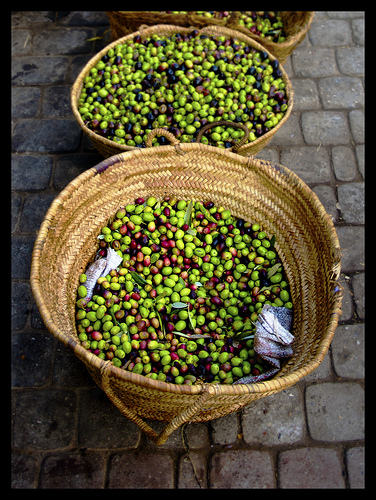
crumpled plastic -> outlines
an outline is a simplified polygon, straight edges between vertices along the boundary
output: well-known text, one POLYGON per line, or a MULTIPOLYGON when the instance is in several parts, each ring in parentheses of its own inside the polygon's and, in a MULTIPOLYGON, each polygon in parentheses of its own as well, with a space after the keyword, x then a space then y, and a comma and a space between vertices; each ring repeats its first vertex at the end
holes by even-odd
POLYGON ((265 304, 257 318, 254 340, 254 350, 259 355, 273 367, 261 374, 257 375, 249 375, 241 378, 234 382, 234 384, 256 383, 269 378, 274 375, 280 370, 281 364, 280 359, 291 357, 294 354, 291 345, 295 338, 290 332, 293 314, 291 309, 283 307, 275 307, 265 304))
POLYGON ((85 299, 88 303, 92 297, 94 288, 97 283, 97 281, 100 277, 105 276, 112 270, 118 267, 122 261, 122 257, 118 255, 116 251, 111 248, 107 249, 107 253, 106 257, 96 260, 86 271, 86 279, 85 286, 87 290, 87 295, 85 299))

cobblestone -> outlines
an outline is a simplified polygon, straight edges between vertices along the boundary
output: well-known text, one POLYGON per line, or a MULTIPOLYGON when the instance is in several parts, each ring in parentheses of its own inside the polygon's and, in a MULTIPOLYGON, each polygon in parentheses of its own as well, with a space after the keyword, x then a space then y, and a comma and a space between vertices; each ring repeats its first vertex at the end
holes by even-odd
MULTIPOLYGON (((77 124, 70 107, 70 90, 78 74, 90 58, 110 42, 109 21, 105 11, 13 11, 11 32, 12 132, 11 201, 11 365, 11 415, 12 451, 11 484, 14 489, 241 489, 272 489, 365 488, 364 425, 365 306, 365 219, 364 215, 365 143, 364 99, 365 71, 365 11, 317 11, 308 34, 284 64, 294 90, 294 107, 288 121, 256 157, 287 166, 312 188, 332 219, 341 245, 341 282, 344 292, 340 321, 329 350, 319 367, 289 389, 253 402, 241 410, 215 420, 187 424, 175 431, 163 446, 158 447, 114 407, 80 360, 46 329, 30 289, 31 254, 39 226, 51 202, 72 179, 103 160, 77 124)), ((167 423, 147 421, 159 433, 167 423)))

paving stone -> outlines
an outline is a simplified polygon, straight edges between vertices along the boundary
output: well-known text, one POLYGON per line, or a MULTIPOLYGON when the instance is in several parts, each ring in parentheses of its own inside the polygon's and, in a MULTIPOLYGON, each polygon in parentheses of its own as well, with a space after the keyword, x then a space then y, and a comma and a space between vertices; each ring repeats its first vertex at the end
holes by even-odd
POLYGON ((30 332, 12 333, 11 342, 12 368, 11 379, 12 387, 38 387, 43 386, 48 383, 50 375, 52 359, 53 337, 49 334, 30 332))
POLYGON ((12 57, 16 56, 29 54, 31 51, 31 46, 30 39, 31 41, 32 32, 28 29, 18 29, 16 30, 12 30, 11 37, 11 51, 12 57))
POLYGON ((284 148, 281 155, 281 164, 286 166, 302 179, 305 183, 322 183, 330 181, 331 177, 331 173, 329 153, 326 148, 308 147, 299 147, 291 148, 284 148))
POLYGON ((40 55, 53 55, 51 54, 64 55, 88 53, 92 50, 92 42, 88 42, 87 40, 93 37, 93 30, 89 29, 73 29, 61 28, 59 29, 43 30, 36 33, 33 39, 33 53, 40 55))
POLYGON ((20 231, 25 233, 29 232, 34 233, 38 230, 51 204, 56 197, 56 194, 47 194, 43 196, 39 195, 28 197, 25 201, 22 212, 20 222, 20 231))
POLYGON ((16 448, 30 450, 48 450, 68 447, 73 439, 75 430, 74 426, 76 407, 76 394, 69 390, 39 389, 39 390, 20 392, 17 393, 13 431, 13 444, 16 448))
POLYGON ((53 161, 52 157, 48 156, 20 155, 12 154, 11 175, 11 188, 17 191, 40 191, 48 188, 53 166, 53 161))
POLYGON ((30 271, 31 261, 32 252, 36 235, 31 236, 27 235, 13 235, 11 242, 11 255, 12 277, 14 279, 29 279, 30 275, 30 271))
POLYGON ((365 458, 364 447, 354 447, 346 451, 346 458, 350 487, 351 489, 360 488, 365 488, 365 458))
POLYGON ((194 450, 207 446, 209 443, 209 437, 208 422, 193 422, 186 425, 182 428, 185 444, 190 450, 194 450))
POLYGON ((329 378, 331 374, 331 364, 330 355, 328 352, 319 366, 309 374, 307 376, 303 377, 304 381, 309 382, 319 382, 329 378))
POLYGON ((46 117, 62 117, 67 116, 71 117, 72 111, 70 99, 71 86, 54 86, 49 88, 45 89, 43 98, 42 111, 42 115, 46 117))
POLYGON ((212 421, 212 429, 213 427, 212 438, 214 443, 223 445, 233 443, 237 438, 238 431, 237 416, 236 412, 227 415, 219 418, 212 421))
POLYGON ((322 20, 313 22, 308 32, 309 39, 313 45, 328 46, 341 46, 350 44, 352 41, 352 36, 350 24, 346 21, 342 20, 332 20, 322 20))
POLYGON ((255 401, 246 406, 243 412, 242 425, 243 439, 248 444, 276 445, 289 444, 301 441, 304 436, 305 430, 303 402, 299 390, 293 387, 255 401))
POLYGON ((136 450, 131 452, 115 454, 110 459, 108 476, 109 476, 108 488, 137 489, 170 489, 174 487, 174 471, 175 469, 173 460, 167 453, 159 453, 141 452, 136 450))
POLYGON ((97 387, 94 381, 86 368, 85 364, 80 360, 77 357, 70 349, 64 346, 64 344, 59 341, 57 343, 53 364, 52 381, 54 385, 62 387, 75 387, 79 388, 84 387, 97 387))
POLYGON ((365 203, 364 182, 355 182, 353 183, 348 183, 338 186, 338 199, 342 216, 345 222, 350 223, 364 223, 365 219, 365 203))
POLYGON ((338 111, 317 111, 313 112, 307 111, 302 114, 302 124, 304 139, 308 145, 327 145, 348 144, 350 141, 350 131, 348 125, 347 117, 345 113, 338 111))
POLYGON ((45 489, 49 488, 54 489, 58 488, 75 489, 96 489, 103 488, 105 479, 105 460, 99 453, 89 453, 69 454, 63 454, 53 455, 46 458, 41 469, 40 488, 45 489))
POLYGON ((140 432, 137 426, 123 415, 110 401, 105 393, 99 387, 95 387, 84 392, 81 397, 78 430, 78 438, 79 446, 85 448, 105 449, 128 448, 136 448, 138 443, 140 432))
POLYGON ((53 181, 54 188, 61 190, 65 188, 68 184, 71 181, 87 169, 91 168, 101 162, 104 158, 98 153, 94 153, 92 154, 80 154, 60 155, 57 160, 53 181))
POLYGON ((50 120, 51 119, 39 120, 31 119, 17 123, 14 129, 13 143, 12 146, 14 151, 25 152, 62 152, 75 151, 79 144, 82 132, 76 120, 72 119, 50 120))
POLYGON ((11 282, 11 324, 12 330, 21 330, 26 324, 29 313, 30 293, 30 289, 29 284, 23 283, 11 282))
POLYGON ((265 148, 255 155, 255 158, 260 159, 274 163, 279 163, 279 155, 277 150, 273 148, 265 148))
POLYGON ((356 310, 357 314, 361 319, 365 319, 365 273, 358 273, 352 276, 352 282, 354 293, 354 298, 356 306, 356 310))
POLYGON ((356 160, 354 155, 353 150, 346 146, 334 146, 332 150, 331 154, 333 166, 336 178, 341 181, 349 182, 355 179, 357 175, 357 169, 356 160))
POLYGON ((207 488, 207 482, 206 478, 207 472, 206 462, 205 458, 201 455, 196 453, 191 453, 184 455, 180 458, 178 484, 178 489, 190 489, 207 488))
POLYGON ((364 94, 363 87, 359 78, 342 76, 338 77, 319 78, 318 85, 320 96, 324 109, 346 109, 357 108, 364 105, 364 94))
POLYGON ((268 144, 270 146, 289 146, 298 145, 302 144, 302 137, 301 130, 299 124, 299 119, 298 115, 292 113, 284 125, 277 131, 268 144))
POLYGON ((229 450, 225 452, 216 453, 211 457, 209 487, 213 489, 256 489, 275 488, 275 474, 273 464, 269 452, 264 451, 246 450, 229 450))
POLYGON ((320 109, 320 104, 316 82, 310 79, 297 78, 291 81, 293 87, 294 93, 294 110, 308 110, 320 109))
POLYGON ((338 218, 338 211, 336 207, 336 197, 334 191, 332 187, 327 185, 321 185, 313 188, 313 192, 317 195, 320 201, 324 207, 326 211, 331 217, 333 222, 336 222, 338 218))
POLYGON ((72 26, 100 26, 109 24, 109 19, 107 15, 104 11, 78 11, 74 12, 68 12, 67 15, 62 18, 60 22, 61 25, 72 26))
POLYGON ((362 19, 355 19, 351 21, 351 25, 353 34, 354 42, 360 45, 364 45, 365 41, 365 19, 361 18, 362 19))
POLYGON ((37 475, 39 468, 37 462, 35 458, 29 455, 23 454, 12 454, 11 465, 11 489, 30 489, 34 487, 34 482, 36 481, 37 475))
POLYGON ((364 378, 365 372, 364 324, 355 324, 353 325, 339 325, 334 336, 331 344, 334 367, 336 372, 339 377, 358 379, 364 378))
POLYGON ((69 59, 65 56, 49 58, 50 57, 36 56, 24 56, 20 57, 14 57, 12 60, 12 67, 11 71, 12 79, 12 84, 22 85, 55 84, 63 83, 69 66, 69 59))
POLYGON ((360 172, 363 179, 365 179, 365 149, 364 145, 357 145, 355 149, 358 166, 358 168, 360 172))
POLYGON ((342 441, 359 440, 364 438, 364 392, 360 385, 352 382, 340 383, 330 383, 328 382, 309 386, 306 390, 306 407, 308 427, 312 439, 319 441, 342 441))
POLYGON ((358 18, 363 18, 366 12, 362 11, 329 11, 326 13, 329 18, 345 19, 358 18))
POLYGON ((357 271, 363 271, 365 267, 364 256, 365 245, 364 236, 364 228, 359 226, 347 227, 345 226, 336 228, 337 235, 339 239, 341 250, 341 266, 342 272, 357 271))
POLYGON ((279 487, 283 489, 295 489, 341 488, 345 488, 344 472, 341 465, 340 459, 336 450, 321 448, 312 448, 308 447, 304 448, 284 451, 280 453, 278 465, 279 475, 279 487))
POLYGON ((343 74, 354 75, 358 75, 360 76, 365 74, 365 53, 363 47, 341 47, 336 50, 336 58, 339 70, 343 74))
POLYGON ((12 118, 30 118, 35 116, 38 112, 40 102, 41 92, 40 88, 36 87, 12 87, 12 94, 11 98, 12 110, 11 109, 12 118))
POLYGON ((364 129, 365 125, 364 119, 364 115, 363 111, 359 110, 352 110, 349 114, 349 119, 351 131, 353 137, 356 143, 365 143, 365 133, 364 129))
POLYGON ((340 317, 340 321, 347 321, 351 319, 353 315, 354 311, 353 300, 353 295, 349 287, 348 280, 345 279, 343 274, 341 274, 340 278, 340 282, 344 289, 344 293, 342 301, 342 314, 340 317))
POLYGON ((331 76, 337 74, 337 67, 334 49, 330 48, 310 47, 299 47, 292 53, 292 64, 295 76, 300 77, 320 77, 331 76))
POLYGON ((16 194, 12 193, 11 200, 11 233, 13 234, 15 231, 17 227, 20 216, 21 207, 23 202, 23 197, 16 194))

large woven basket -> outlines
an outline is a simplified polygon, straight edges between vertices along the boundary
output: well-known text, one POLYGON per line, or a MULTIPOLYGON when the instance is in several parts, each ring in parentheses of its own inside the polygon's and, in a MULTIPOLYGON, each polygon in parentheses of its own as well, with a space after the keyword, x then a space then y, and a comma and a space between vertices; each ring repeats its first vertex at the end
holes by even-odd
POLYGON ((289 56, 304 39, 308 31, 314 16, 314 11, 282 11, 278 14, 281 16, 285 29, 286 35, 286 40, 281 43, 275 43, 252 33, 249 29, 239 24, 238 19, 241 12, 237 11, 230 12, 230 17, 220 19, 203 17, 190 12, 183 14, 170 14, 159 12, 131 11, 106 11, 110 22, 112 39, 115 40, 132 32, 137 30, 142 25, 151 26, 157 24, 173 24, 185 27, 193 26, 200 29, 206 25, 214 25, 240 31, 254 40, 263 46, 283 64, 289 56))
POLYGON ((181 144, 169 133, 170 145, 134 150, 109 158, 78 176, 53 201, 40 228, 33 251, 31 271, 31 285, 38 308, 48 330, 68 347, 83 361, 92 377, 124 415, 136 423, 156 444, 162 444, 174 430, 184 423, 211 420, 238 410, 255 400, 288 388, 318 367, 327 352, 341 313, 341 296, 337 282, 340 270, 340 246, 332 221, 314 193, 289 168, 200 144, 181 144), (188 200, 210 200, 231 210, 234 215, 263 225, 268 237, 276 236, 275 247, 282 261, 290 283, 294 314, 292 333, 296 338, 293 344, 294 355, 284 363, 280 372, 269 381, 242 385, 179 385, 158 381, 120 369, 90 353, 79 344, 75 322, 75 305, 80 275, 94 259, 98 245, 97 235, 119 208, 139 197, 147 197, 152 195, 161 200, 166 195, 188 200), (158 435, 143 419, 166 421, 169 425, 158 435))
MULTIPOLYGON (((78 109, 77 103, 80 96, 84 80, 90 71, 107 52, 111 48, 128 40, 133 38, 136 34, 141 34, 142 38, 156 34, 162 34, 166 35, 176 33, 187 33, 191 32, 191 28, 187 28, 171 25, 156 25, 148 28, 142 28, 138 31, 113 42, 104 48, 87 63, 78 76, 71 89, 71 105, 75 118, 84 132, 90 139, 100 154, 106 157, 139 148, 117 144, 116 142, 100 136, 88 128, 84 123, 78 109)), ((283 74, 282 78, 286 86, 285 91, 288 98, 288 107, 283 117, 276 126, 254 141, 237 148, 236 153, 243 155, 253 155, 257 153, 271 140, 273 136, 287 120, 291 113, 293 106, 293 91, 291 83, 281 64, 280 68, 283 74)), ((236 32, 227 28, 215 26, 208 26, 199 31, 201 34, 212 35, 234 36, 260 51, 266 50, 263 47, 253 40, 240 32, 236 32)), ((271 61, 276 59, 272 54, 268 54, 271 61)))

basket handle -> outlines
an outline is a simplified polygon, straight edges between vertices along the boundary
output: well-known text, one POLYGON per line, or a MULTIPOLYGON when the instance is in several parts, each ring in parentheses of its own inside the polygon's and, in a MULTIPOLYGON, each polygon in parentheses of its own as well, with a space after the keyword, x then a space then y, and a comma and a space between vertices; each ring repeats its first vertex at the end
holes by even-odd
POLYGON ((215 121, 208 123, 202 127, 199 131, 197 135, 196 141, 198 144, 201 140, 203 134, 208 130, 213 127, 222 125, 224 126, 241 128, 245 133, 244 137, 240 141, 230 148, 233 152, 237 152, 240 148, 240 147, 244 145, 248 139, 249 135, 249 130, 246 125, 242 123, 238 123, 225 120, 215 121))
POLYGON ((157 135, 161 135, 167 138, 172 144, 172 145, 176 145, 180 143, 172 133, 167 130, 163 128, 157 128, 155 129, 154 129, 149 133, 145 142, 145 146, 147 147, 151 147, 152 143, 152 139, 157 135))
POLYGON ((157 445, 161 445, 165 443, 170 435, 179 427, 190 420, 197 413, 208 398, 216 394, 216 390, 215 386, 208 384, 204 385, 202 391, 194 404, 172 419, 159 434, 146 423, 142 419, 132 408, 126 407, 116 394, 114 392, 110 384, 110 368, 113 364, 107 361, 101 369, 102 377, 102 388, 110 400, 120 411, 124 415, 133 422, 157 445))

